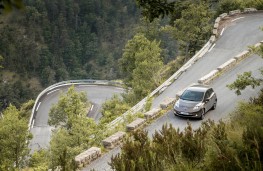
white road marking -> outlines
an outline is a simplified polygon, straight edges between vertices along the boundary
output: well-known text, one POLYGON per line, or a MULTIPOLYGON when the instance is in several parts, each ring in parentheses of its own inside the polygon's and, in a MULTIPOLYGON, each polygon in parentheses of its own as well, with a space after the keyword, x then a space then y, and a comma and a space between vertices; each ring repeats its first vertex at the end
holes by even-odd
POLYGON ((55 90, 48 92, 47 95, 48 95, 61 89, 55 89, 55 90))
POLYGON ((223 28, 220 34, 221 37, 223 33, 224 32, 225 28, 223 28))
POLYGON ((38 111, 39 107, 41 103, 40 101, 37 107, 36 111, 38 111))
POLYGON ((209 52, 213 49, 216 44, 215 44, 207 51, 209 52))
POLYGON ((240 17, 232 20, 230 21, 232 22, 246 17, 240 17))
POLYGON ((33 119, 31 128, 33 128, 35 120, 34 121, 33 119))
POLYGON ((94 105, 92 105, 90 111, 92 111, 92 108, 93 110, 94 105))

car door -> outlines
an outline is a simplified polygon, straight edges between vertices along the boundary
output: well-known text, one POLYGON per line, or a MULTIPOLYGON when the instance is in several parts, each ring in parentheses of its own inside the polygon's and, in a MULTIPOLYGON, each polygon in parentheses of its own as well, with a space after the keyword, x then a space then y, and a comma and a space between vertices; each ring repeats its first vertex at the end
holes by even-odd
POLYGON ((210 89, 211 93, 211 109, 212 107, 213 106, 217 99, 216 94, 212 88, 210 89))
POLYGON ((213 98, 212 93, 213 93, 212 89, 208 89, 205 94, 205 98, 204 96, 205 102, 205 110, 207 111, 212 107, 213 103, 213 98))

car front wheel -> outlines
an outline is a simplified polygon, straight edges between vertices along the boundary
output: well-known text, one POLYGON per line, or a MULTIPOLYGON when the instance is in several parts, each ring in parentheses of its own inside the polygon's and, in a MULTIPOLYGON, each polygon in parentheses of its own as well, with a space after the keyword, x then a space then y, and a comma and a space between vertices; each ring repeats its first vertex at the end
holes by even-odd
POLYGON ((205 119, 204 118, 205 113, 205 109, 202 109, 200 117, 201 120, 205 119))

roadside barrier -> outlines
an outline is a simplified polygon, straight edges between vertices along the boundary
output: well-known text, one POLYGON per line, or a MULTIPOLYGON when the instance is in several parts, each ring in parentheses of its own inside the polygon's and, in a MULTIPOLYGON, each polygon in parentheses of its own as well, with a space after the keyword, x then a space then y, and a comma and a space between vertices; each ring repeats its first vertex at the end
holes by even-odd
POLYGON ((105 85, 119 87, 123 87, 123 84, 119 82, 115 81, 103 80, 96 80, 89 79, 85 80, 73 80, 63 81, 52 85, 43 90, 37 97, 35 101, 35 103, 32 110, 28 125, 28 131, 33 125, 31 124, 35 123, 32 121, 35 119, 37 112, 39 102, 38 104, 38 102, 42 96, 52 91, 57 88, 66 86, 77 85, 85 85, 83 84, 90 85, 101 85, 101 86, 105 85))

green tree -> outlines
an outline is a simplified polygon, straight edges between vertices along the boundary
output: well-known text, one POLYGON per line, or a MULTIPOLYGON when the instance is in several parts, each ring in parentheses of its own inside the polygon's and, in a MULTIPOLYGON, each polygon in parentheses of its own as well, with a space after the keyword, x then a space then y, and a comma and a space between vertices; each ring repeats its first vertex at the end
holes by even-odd
POLYGON ((31 115, 32 111, 35 101, 33 100, 29 100, 29 101, 22 104, 19 111, 20 112, 20 116, 29 120, 29 119, 31 115))
POLYGON ((175 129, 170 123, 169 127, 166 123, 164 126, 163 124, 161 131, 159 132, 156 131, 153 136, 153 142, 154 148, 159 157, 164 159, 166 163, 169 163, 173 165, 180 163, 178 156, 180 156, 181 152, 181 141, 183 134, 179 129, 175 129))
MULTIPOLYGON (((243 90, 248 86, 252 86, 250 87, 254 88, 258 86, 262 83, 262 78, 256 78, 252 76, 252 72, 248 71, 240 75, 238 75, 238 78, 232 83, 227 85, 227 87, 231 90, 235 90, 235 93, 238 95, 240 95, 242 90, 243 90)), ((256 48, 254 47, 250 47, 250 50, 254 53, 262 57, 263 59, 263 45, 260 46, 256 48)), ((261 68, 261 75, 263 75, 263 71, 261 68)))
POLYGON ((145 171, 145 170, 149 171, 154 170, 159 171, 164 170, 165 166, 165 165, 157 160, 159 156, 159 154, 158 154, 152 150, 151 143, 147 134, 147 131, 139 131, 141 130, 137 131, 133 134, 134 139, 130 138, 126 139, 122 147, 122 153, 115 156, 111 158, 111 162, 110 164, 112 168, 112 169, 120 171, 128 170, 133 171, 145 171))
POLYGON ((70 129, 67 129, 63 127, 59 128, 53 133, 50 144, 50 158, 49 162, 51 163, 51 168, 56 168, 57 166, 61 166, 63 171, 67 171, 74 170, 75 168, 74 157, 83 151, 89 148, 95 144, 96 140, 96 138, 94 138, 94 135, 97 131, 97 127, 95 123, 92 119, 85 117, 77 117, 72 121, 72 125, 70 129))
POLYGON ((43 69, 41 76, 42 82, 42 84, 46 86, 49 85, 54 84, 55 82, 55 73, 56 75, 55 71, 48 66, 47 67, 43 69))
POLYGON ((241 8, 242 0, 220 0, 218 6, 217 12, 218 14, 227 13, 232 10, 240 9, 241 8))
POLYGON ((62 167, 62 171, 66 171, 73 170, 72 167, 74 168, 74 165, 72 165, 72 161, 75 154, 74 153, 71 144, 73 139, 72 138, 67 130, 63 128, 59 128, 53 136, 50 142, 50 150, 51 154, 50 156, 51 168, 54 169, 58 166, 62 167))
POLYGON ((235 90, 235 92, 237 95, 241 95, 241 91, 245 89, 247 86, 251 86, 252 88, 256 88, 254 87, 259 86, 262 81, 261 79, 257 79, 253 77, 251 72, 245 72, 242 74, 237 76, 239 77, 232 83, 226 86, 231 90, 235 90))
POLYGON ((48 170, 49 162, 49 155, 50 155, 48 151, 44 149, 41 149, 33 153, 30 157, 29 163, 29 167, 34 169, 34 171, 37 171, 48 170))
POLYGON ((232 120, 236 122, 243 127, 242 142, 242 147, 239 153, 240 163, 244 164, 243 165, 242 167, 247 169, 248 170, 262 170, 263 164, 263 158, 262 160, 263 150, 262 146, 263 142, 263 132, 262 130, 263 122, 262 111, 263 113, 262 101, 260 102, 262 103, 256 103, 260 101, 259 97, 262 100, 262 90, 261 93, 257 100, 253 100, 252 102, 246 103, 240 103, 238 107, 235 111, 232 116, 232 120))
POLYGON ((74 170, 75 165, 73 158, 82 151, 91 147, 96 141, 94 135, 96 132, 97 125, 93 119, 87 117, 87 113, 90 106, 90 104, 87 100, 87 96, 83 93, 79 93, 74 90, 74 86, 70 87, 65 95, 61 95, 57 104, 52 107, 49 114, 50 118, 48 123, 57 127, 52 136, 50 144, 50 162, 53 169, 58 166, 61 166, 63 171, 74 170))
POLYGON ((175 4, 175 2, 169 2, 166 0, 136 0, 137 5, 142 8, 142 15, 144 16, 151 22, 156 18, 162 17, 163 18, 173 12, 175 4))
POLYGON ((186 9, 182 11, 182 17, 179 19, 175 20, 173 27, 169 27, 171 31, 174 36, 179 42, 181 53, 187 57, 188 57, 192 56, 195 52, 197 50, 201 48, 205 42, 209 39, 212 29, 211 20, 212 22, 213 15, 207 3, 194 3, 189 5, 186 9))
POLYGON ((49 113, 49 124, 53 126, 60 126, 64 127, 69 130, 73 125, 74 119, 78 117, 86 117, 88 109, 89 109, 90 105, 87 100, 87 96, 83 93, 79 93, 75 91, 74 86, 73 86, 71 87, 70 87, 65 95, 61 95, 57 104, 53 105, 49 113))
POLYGON ((121 99, 118 95, 114 95, 112 98, 106 101, 102 104, 102 107, 101 112, 103 116, 100 120, 100 124, 103 125, 110 122, 116 118, 117 117, 121 115, 129 109, 130 109, 130 106, 121 99))
POLYGON ((148 95, 156 86, 160 84, 159 71, 163 65, 161 57, 161 50, 159 47, 160 43, 155 41, 149 41, 143 34, 138 34, 133 37, 133 39, 129 40, 125 47, 123 55, 119 62, 120 63, 120 67, 125 77, 124 81, 127 86, 132 88, 132 92, 134 93, 137 100, 148 95))
POLYGON ((25 166, 26 158, 29 154, 28 143, 32 136, 31 135, 28 131, 28 123, 27 119, 21 117, 19 112, 16 108, 15 106, 10 105, 3 113, 2 117, 0 119, 0 155, 1 153, 0 162, 0 170, 19 170, 25 166))

